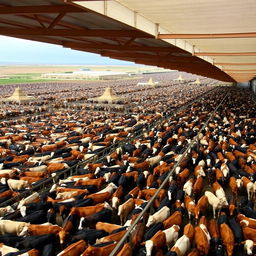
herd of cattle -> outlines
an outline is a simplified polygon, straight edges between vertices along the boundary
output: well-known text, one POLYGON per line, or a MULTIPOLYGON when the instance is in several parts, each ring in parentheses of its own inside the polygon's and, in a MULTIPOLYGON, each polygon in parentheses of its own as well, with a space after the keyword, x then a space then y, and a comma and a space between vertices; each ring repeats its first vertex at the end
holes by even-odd
MULTIPOLYGON (((117 244, 140 214, 154 195, 158 193, 156 198, 127 238, 117 255, 160 255, 172 256, 195 255, 253 255, 256 242, 256 212, 254 208, 254 200, 256 193, 256 106, 254 97, 248 91, 227 87, 220 87, 209 93, 204 97, 165 119, 150 130, 145 129, 148 125, 162 117, 161 113, 152 115, 132 113, 119 116, 109 113, 89 113, 82 109, 78 111, 70 109, 66 112, 44 113, 40 115, 0 122, 0 168, 0 203, 14 197, 62 170, 97 154, 101 150, 118 141, 124 141, 123 145, 100 161, 79 166, 75 175, 57 181, 49 190, 39 194, 35 192, 13 205, 0 208, 0 255, 56 255, 60 256, 93 255, 106 256, 111 254, 117 244), (145 133, 129 142, 125 141, 135 132, 142 129, 145 133), (172 171, 172 175, 162 189, 158 189, 172 171), (192 141, 194 143, 188 154, 183 154, 192 141), (178 161, 180 166, 173 168, 178 161), (217 108, 225 96, 224 102, 217 108), (198 135, 198 141, 193 140, 198 135)), ((198 93, 191 87, 182 86, 177 97, 180 106, 187 100, 212 88, 198 86, 198 93), (188 94, 190 98, 185 99, 188 94)), ((152 102, 159 100, 151 93, 145 93, 140 97, 149 97, 152 102)))
MULTIPOLYGON (((20 116, 28 116, 45 112, 51 108, 67 108, 67 102, 71 108, 84 107, 87 99, 102 95, 106 87, 111 86, 116 93, 125 99, 125 104, 132 104, 129 108, 129 112, 134 113, 146 112, 147 113, 152 113, 164 111, 171 105, 174 107, 187 101, 186 97, 192 98, 196 95, 201 94, 208 90, 215 81, 211 79, 206 79, 202 80, 203 84, 209 86, 191 85, 185 84, 190 88, 181 88, 181 83, 172 79, 178 76, 177 72, 169 72, 169 73, 145 75, 140 79, 132 79, 112 81, 88 82, 77 81, 73 82, 57 82, 39 83, 25 84, 7 85, 3 86, 0 93, 1 97, 5 98, 11 95, 16 87, 20 87, 24 92, 25 94, 37 97, 36 101, 27 102, 22 104, 22 108, 17 104, 9 103, 11 104, 1 105, 0 115, 0 119, 13 118, 20 116), (147 81, 151 76, 154 81, 159 81, 159 85, 161 89, 152 87, 149 88, 136 86, 137 82, 147 81), (152 104, 153 99, 158 105, 152 104), (164 100, 158 100, 161 98, 165 97, 164 100)), ((193 81, 196 79, 187 75, 188 81, 193 81)))

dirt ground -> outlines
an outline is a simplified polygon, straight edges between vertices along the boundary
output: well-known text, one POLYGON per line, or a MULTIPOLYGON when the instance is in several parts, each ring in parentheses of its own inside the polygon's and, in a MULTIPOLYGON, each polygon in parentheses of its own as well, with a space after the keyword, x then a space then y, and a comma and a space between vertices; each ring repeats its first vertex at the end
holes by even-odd
POLYGON ((158 69, 154 67, 144 66, 92 66, 70 65, 63 65, 59 66, 55 65, 47 65, 43 66, 37 65, 29 66, 31 65, 1 65, 0 68, 0 76, 10 75, 21 74, 36 74, 51 73, 55 72, 58 73, 66 72, 77 71, 83 68, 88 68, 92 70, 93 71, 108 70, 128 72, 149 71, 155 71, 158 69))

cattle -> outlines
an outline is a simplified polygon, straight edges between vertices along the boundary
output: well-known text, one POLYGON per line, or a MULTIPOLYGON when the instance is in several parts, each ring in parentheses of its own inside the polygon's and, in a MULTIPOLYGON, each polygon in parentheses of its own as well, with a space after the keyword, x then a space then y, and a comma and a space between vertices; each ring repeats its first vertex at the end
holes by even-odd
POLYGON ((85 217, 91 215, 100 211, 104 209, 105 208, 112 210, 112 209, 108 203, 107 202, 93 206, 79 207, 72 207, 70 213, 70 215, 76 215, 81 217, 85 217))
POLYGON ((94 204, 104 203, 104 202, 109 200, 111 196, 112 195, 108 192, 103 192, 105 193, 99 193, 87 195, 86 194, 85 198, 89 199, 89 198, 93 200, 94 204))
POLYGON ((127 243, 125 244, 124 245, 122 249, 121 249, 117 255, 118 256, 132 256, 132 249, 128 243, 127 243))
POLYGON ((229 226, 225 223, 221 224, 220 225, 220 233, 224 246, 226 247, 227 253, 228 256, 232 256, 233 254, 234 246, 235 242, 234 235, 232 231, 229 226))
POLYGON ((208 200, 206 196, 205 195, 201 197, 198 201, 195 207, 195 217, 197 221, 201 212, 205 211, 208 205, 208 200))
POLYGON ((247 255, 253 255, 253 250, 256 244, 256 243, 255 243, 251 240, 248 239, 242 242, 243 245, 244 243, 244 250, 246 251, 247 255))
POLYGON ((183 191, 184 191, 186 195, 191 196, 193 188, 194 180, 192 177, 191 179, 190 179, 185 183, 183 187, 183 191))
POLYGON ((179 211, 175 211, 172 215, 165 220, 164 219, 163 224, 165 229, 169 228, 174 225, 176 225, 180 226, 182 223, 182 213, 179 211))
POLYGON ((135 249, 139 246, 143 239, 143 238, 146 228, 144 224, 145 223, 138 223, 135 228, 134 232, 132 234, 132 241, 133 249, 135 249))
POLYGON ((149 227, 158 222, 162 222, 166 220, 170 215, 170 209, 166 206, 165 206, 160 209, 160 210, 153 214, 154 215, 149 216, 146 226, 149 227))
POLYGON ((82 254, 85 250, 86 248, 86 244, 84 240, 81 240, 77 242, 72 244, 66 248, 61 252, 58 254, 57 255, 57 256, 72 255, 78 255, 82 254))
POLYGON ((169 247, 172 242, 176 242, 178 238, 179 226, 175 225, 174 225, 170 228, 166 229, 162 231, 158 231, 151 239, 146 241, 145 244, 146 250, 146 254, 147 256, 151 256, 152 251, 154 247, 156 248, 160 248, 166 246, 168 246, 169 247))
POLYGON ((15 253, 19 251, 19 249, 5 245, 2 243, 0 243, 0 251, 1 255, 6 255, 11 253, 15 253))
POLYGON ((248 199, 249 200, 253 197, 254 191, 254 185, 252 181, 251 183, 251 179, 250 181, 247 177, 243 176, 241 179, 243 185, 247 191, 248 199))
POLYGON ((108 256, 115 247, 116 245, 115 243, 111 243, 104 246, 104 244, 102 247, 98 247, 89 245, 86 249, 81 255, 82 256, 91 256, 95 255, 100 256, 108 256))
POLYGON ((0 217, 2 217, 7 214, 10 213, 14 212, 14 210, 11 206, 8 206, 0 208, 0 217))
POLYGON ((16 190, 27 189, 31 187, 28 181, 24 180, 18 180, 12 179, 8 179, 7 182, 8 185, 11 190, 16 190))
POLYGON ((133 198, 131 198, 129 199, 118 207, 118 216, 120 216, 120 220, 122 225, 124 224, 127 218, 128 214, 132 211, 135 206, 135 204, 133 198))
POLYGON ((187 224, 184 229, 184 235, 179 238, 171 249, 170 251, 175 253, 175 255, 180 256, 184 256, 188 251, 192 242, 194 235, 194 229, 192 225, 191 224, 187 224))
POLYGON ((108 223, 98 222, 97 221, 96 228, 96 229, 101 230, 103 230, 107 232, 107 233, 111 233, 114 230, 121 228, 123 226, 108 223))
POLYGON ((200 218, 199 225, 195 227, 195 241, 196 247, 200 254, 201 255, 208 255, 208 254, 210 247, 210 240, 211 238, 209 232, 207 228, 207 225, 205 217, 204 216, 200 218))
POLYGON ((28 233, 31 235, 38 235, 53 234, 57 234, 63 229, 57 225, 38 225, 30 224, 28 227, 28 233))
POLYGON ((217 197, 220 200, 220 204, 224 205, 222 206, 227 206, 228 204, 225 194, 224 190, 223 189, 217 181, 212 184, 213 190, 215 193, 217 197))
POLYGON ((117 242, 126 234, 127 230, 122 230, 122 231, 115 233, 109 235, 96 240, 96 244, 98 244, 108 242, 115 241, 117 242))
POLYGON ((256 229, 254 229, 249 227, 245 227, 241 230, 243 231, 243 235, 246 241, 247 240, 252 240, 255 244, 256 242, 256 229))
POLYGON ((8 234, 14 234, 19 236, 23 236, 27 234, 28 228, 30 224, 25 222, 16 221, 8 220, 0 220, 0 233, 1 235, 8 234))
POLYGON ((240 222, 240 226, 243 227, 241 228, 248 227, 256 229, 256 221, 255 219, 246 217, 245 215, 239 214, 237 217, 237 218, 240 222))
POLYGON ((189 221, 191 220, 191 215, 195 216, 195 207, 196 207, 195 203, 189 196, 185 196, 184 203, 188 213, 189 221))
POLYGON ((70 243, 74 243, 80 240, 84 240, 87 243, 91 244, 95 244, 96 240, 103 237, 108 235, 108 233, 103 230, 88 229, 83 229, 81 230, 76 231, 78 232, 73 233, 71 239, 70 238, 70 243))
POLYGON ((216 210, 220 210, 222 206, 222 204, 218 198, 212 193, 210 191, 206 191, 205 194, 206 198, 207 196, 208 203, 212 206, 213 210, 213 216, 215 219, 216 215, 216 210))

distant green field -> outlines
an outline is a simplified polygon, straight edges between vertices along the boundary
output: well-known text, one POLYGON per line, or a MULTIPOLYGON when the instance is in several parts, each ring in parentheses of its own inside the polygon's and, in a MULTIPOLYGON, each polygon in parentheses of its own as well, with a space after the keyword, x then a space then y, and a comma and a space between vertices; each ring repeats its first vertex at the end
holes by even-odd
MULTIPOLYGON (((0 78, 0 85, 14 84, 17 83, 24 83, 41 82, 50 81, 49 79, 45 79, 38 77, 34 76, 34 74, 32 75, 27 74, 25 75, 14 75, 4 78, 0 78)), ((54 81, 56 81, 55 79, 54 81)))

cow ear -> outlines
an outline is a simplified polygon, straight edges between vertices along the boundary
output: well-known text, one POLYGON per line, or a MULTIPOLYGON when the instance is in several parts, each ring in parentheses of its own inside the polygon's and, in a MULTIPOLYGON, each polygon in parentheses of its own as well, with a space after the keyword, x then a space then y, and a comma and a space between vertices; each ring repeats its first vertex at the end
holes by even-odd
POLYGON ((145 246, 145 242, 143 242, 142 241, 141 246, 145 246))
POLYGON ((245 244, 245 241, 242 241, 241 244, 245 244))

